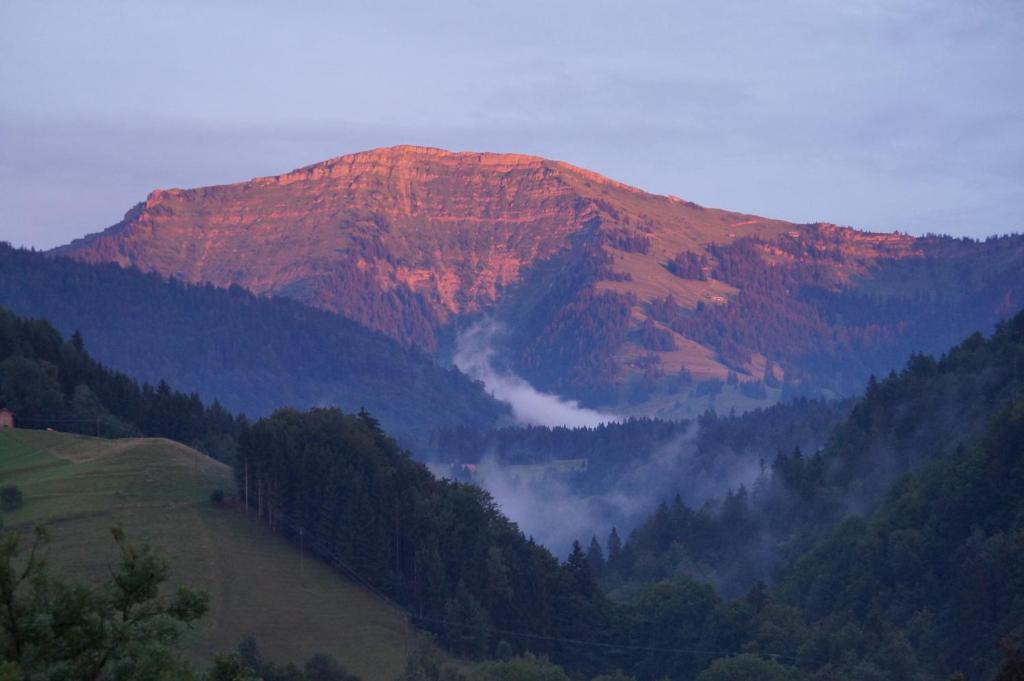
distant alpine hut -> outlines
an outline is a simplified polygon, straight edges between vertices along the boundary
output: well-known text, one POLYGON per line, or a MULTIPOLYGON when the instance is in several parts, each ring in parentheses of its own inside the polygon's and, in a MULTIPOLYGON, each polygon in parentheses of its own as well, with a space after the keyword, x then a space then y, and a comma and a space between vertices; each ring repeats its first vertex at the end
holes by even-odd
POLYGON ((14 414, 9 410, 5 408, 0 409, 0 429, 7 428, 14 428, 14 414))

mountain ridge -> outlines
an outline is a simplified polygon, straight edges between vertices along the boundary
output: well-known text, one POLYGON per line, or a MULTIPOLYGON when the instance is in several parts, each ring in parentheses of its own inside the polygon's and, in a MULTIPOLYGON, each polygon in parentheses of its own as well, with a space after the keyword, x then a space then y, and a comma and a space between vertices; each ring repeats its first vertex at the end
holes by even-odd
POLYGON ((409 447, 425 442, 437 426, 473 423, 482 428, 501 419, 507 411, 476 384, 452 368, 442 367, 417 350, 402 348, 398 343, 353 321, 285 299, 266 299, 237 287, 227 290, 175 281, 109 264, 91 265, 0 245, 0 305, 23 317, 48 319, 69 338, 77 329, 95 359, 152 386, 163 380, 255 418, 283 405, 306 407, 329 404, 351 411, 368 408, 409 447))
MULTIPOLYGON (((865 232, 826 223, 800 224, 702 206, 671 196, 652 194, 570 164, 527 155, 462 152, 406 145, 344 155, 281 174, 228 185, 155 191, 115 226, 52 251, 90 262, 116 262, 188 281, 225 287, 236 284, 259 294, 284 296, 340 314, 409 345, 436 353, 458 329, 481 315, 494 315, 513 329, 502 350, 507 364, 541 387, 598 402, 616 401, 615 386, 703 381, 782 382, 819 390, 831 381, 822 366, 840 356, 863 353, 871 371, 892 369, 909 351, 937 351, 939 341, 920 348, 921 325, 942 325, 940 307, 972 295, 984 296, 982 324, 970 319, 974 310, 956 311, 945 341, 988 326, 1017 309, 1024 298, 1024 285, 1010 277, 1000 288, 985 277, 1007 274, 1024 260, 1024 240, 1014 236, 1004 243, 1014 260, 987 274, 983 243, 865 232), (882 323, 870 319, 851 325, 834 313, 890 270, 915 268, 915 278, 932 277, 931 269, 950 270, 957 253, 969 254, 967 268, 981 289, 964 291, 946 286, 926 308, 930 318, 917 324, 923 310, 910 305, 882 323)), ((893 276, 888 288, 871 294, 898 300, 905 282, 893 276)), ((867 377, 860 369, 841 383, 854 388, 867 377)))

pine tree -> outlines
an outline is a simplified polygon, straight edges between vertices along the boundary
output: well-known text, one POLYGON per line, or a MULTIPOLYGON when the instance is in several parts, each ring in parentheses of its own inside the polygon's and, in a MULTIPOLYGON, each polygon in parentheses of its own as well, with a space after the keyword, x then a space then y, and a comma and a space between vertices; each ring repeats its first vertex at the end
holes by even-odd
POLYGON ((566 562, 565 567, 572 579, 573 589, 579 595, 589 599, 596 592, 596 587, 593 574, 587 557, 578 541, 574 541, 570 554, 566 562))
POLYGON ((454 598, 447 601, 445 609, 446 631, 446 641, 453 651, 475 658, 485 657, 489 648, 489 621, 485 610, 469 591, 464 582, 459 581, 454 598))
POLYGON ((599 577, 604 573, 605 567, 605 560, 604 553, 596 537, 593 535, 586 554, 587 561, 593 574, 599 577))
POLYGON ((614 526, 610 533, 606 544, 607 548, 607 560, 606 565, 609 570, 621 574, 622 562, 622 542, 614 526))

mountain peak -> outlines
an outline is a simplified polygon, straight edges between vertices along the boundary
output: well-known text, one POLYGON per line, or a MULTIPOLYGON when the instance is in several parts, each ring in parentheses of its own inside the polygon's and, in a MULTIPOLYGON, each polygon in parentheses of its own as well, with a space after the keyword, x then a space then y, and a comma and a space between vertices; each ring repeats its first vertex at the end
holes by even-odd
MULTIPOLYGON (((763 307, 788 305, 786 323, 832 332, 825 320, 801 317, 807 305, 797 300, 804 281, 834 291, 867 274, 877 260, 913 256, 918 241, 902 235, 874 235, 829 225, 801 225, 701 206, 673 197, 651 194, 567 163, 529 155, 463 151, 404 145, 348 154, 281 174, 229 185, 155 191, 114 227, 69 244, 56 252, 91 262, 113 262, 194 282, 241 286, 260 294, 287 296, 346 316, 408 344, 435 350, 439 333, 464 316, 504 310, 510 304, 531 314, 555 316, 535 321, 539 336, 598 325, 567 343, 582 355, 577 372, 621 376, 691 374, 700 378, 726 378, 732 370, 754 378, 769 372, 768 348, 755 333, 736 351, 734 339, 715 336, 734 306, 744 285, 775 285, 763 307), (590 318, 590 306, 604 306, 590 318), (597 342, 603 355, 590 353, 597 342)), ((540 340, 524 362, 546 363, 540 340)), ((742 314, 762 315, 758 308, 742 314)))
MULTIPOLYGON (((572 164, 531 155, 450 150, 403 144, 347 154, 278 175, 228 185, 154 191, 118 225, 57 250, 86 261, 111 261, 192 281, 244 286, 258 293, 284 295, 343 314, 408 343, 434 348, 434 333, 456 315, 488 309, 533 266, 571 248, 586 248, 592 259, 599 252, 618 253, 599 266, 606 281, 592 282, 600 289, 647 298, 673 292, 680 284, 662 265, 681 252, 751 233, 779 233, 791 224, 697 206, 678 199, 650 194, 572 164)), ((693 307, 703 295, 729 296, 729 286, 685 284, 679 299, 693 307)))
POLYGON ((513 153, 462 151, 452 151, 434 147, 411 145, 387 146, 344 155, 303 167, 273 178, 285 182, 326 177, 339 177, 362 173, 388 173, 414 169, 443 171, 458 169, 485 173, 548 169, 572 173, 603 184, 628 187, 598 174, 561 161, 550 160, 539 156, 513 153))

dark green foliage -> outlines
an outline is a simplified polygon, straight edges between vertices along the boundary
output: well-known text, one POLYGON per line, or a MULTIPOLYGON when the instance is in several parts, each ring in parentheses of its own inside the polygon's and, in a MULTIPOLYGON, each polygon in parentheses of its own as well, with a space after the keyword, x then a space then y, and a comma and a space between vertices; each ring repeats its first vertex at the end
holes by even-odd
POLYGON ((466 681, 465 675, 449 665, 444 664, 437 650, 426 644, 422 644, 418 649, 408 656, 405 668, 396 681, 466 681))
POLYGON ((733 657, 718 659, 696 677, 696 681, 799 681, 806 678, 805 674, 792 667, 783 665, 771 660, 767 660, 755 655, 744 654, 733 657))
POLYGON ((206 407, 197 395, 174 391, 162 380, 156 388, 143 385, 96 362, 86 351, 81 337, 66 343, 51 325, 45 321, 23 320, 0 307, 0 403, 13 411, 18 425, 29 428, 47 428, 96 436, 115 437, 138 435, 170 438, 194 447, 221 460, 230 461, 234 455, 235 442, 246 421, 232 415, 216 402, 206 407))
POLYGON ((459 371, 439 367, 424 355, 345 318, 285 300, 260 298, 235 287, 192 286, 112 265, 90 265, 0 245, 0 304, 20 315, 48 319, 66 335, 77 331, 96 358, 140 381, 154 384, 165 378, 179 388, 219 402, 231 410, 259 416, 286 405, 304 408, 329 402, 354 412, 364 405, 404 442, 422 444, 434 428, 454 423, 489 428, 506 410, 459 371))
POLYGON ((706 281, 709 273, 711 269, 709 261, 706 255, 699 255, 690 251, 683 251, 667 262, 666 267, 672 274, 683 279, 706 281))
POLYGON ((611 254, 598 246, 587 243, 587 235, 601 229, 600 218, 594 218, 578 236, 569 238, 575 244, 548 259, 535 262, 528 273, 502 297, 495 312, 496 316, 507 328, 506 348, 516 368, 537 387, 563 393, 596 398, 612 398, 614 391, 609 382, 617 367, 612 355, 629 339, 630 311, 636 300, 634 296, 598 289, 592 285, 600 279, 614 279, 611 254))
MULTIPOLYGON (((236 468, 239 488, 259 519, 293 538, 302 528, 306 547, 347 574, 404 605, 414 623, 437 632, 447 647, 471 658, 527 651, 547 655, 575 675, 587 677, 620 669, 645 681, 667 675, 674 679, 691 679, 713 660, 746 644, 759 652, 792 654, 809 635, 796 612, 765 597, 755 606, 723 602, 710 587, 681 577, 643 589, 632 604, 616 605, 603 598, 593 574, 593 561, 577 543, 562 565, 544 549, 529 541, 496 509, 488 494, 470 485, 436 480, 396 446, 367 414, 346 415, 336 410, 316 410, 306 413, 283 410, 257 423, 242 436, 236 468)), ((434 679, 449 673, 423 656, 411 661, 406 677, 434 679)), ((629 570, 628 552, 610 541, 606 571, 629 570)))
MULTIPOLYGON (((794 583, 801 598, 757 584, 736 602, 723 601, 711 587, 680 577, 643 587, 625 606, 606 602, 595 587, 590 560, 578 544, 563 565, 521 536, 496 512, 485 494, 466 485, 434 481, 392 443, 366 415, 346 416, 332 409, 302 413, 283 411, 255 425, 243 440, 239 465, 241 489, 248 469, 250 497, 259 489, 258 516, 287 533, 298 518, 321 534, 309 544, 330 562, 406 603, 414 620, 427 627, 439 627, 449 645, 473 656, 497 651, 493 641, 485 645, 481 639, 513 636, 516 648, 545 653, 574 674, 586 677, 618 668, 644 681, 666 677, 682 680, 732 673, 799 676, 791 667, 833 679, 924 679, 953 665, 983 674, 994 669, 993 641, 1018 618, 1021 588, 1019 541, 998 543, 972 529, 966 541, 937 524, 935 537, 965 542, 961 548, 945 547, 955 567, 944 576, 960 587, 946 604, 907 600, 914 590, 892 589, 894 573, 886 558, 900 553, 866 554, 844 525, 832 542, 799 560, 783 584, 794 583), (863 600, 864 570, 880 570, 887 581, 867 582, 875 604, 863 600), (841 601, 814 606, 813 597, 825 591, 841 601), (962 635, 953 644, 941 638, 945 627, 962 635), (971 611, 996 617, 975 627, 971 611), (964 640, 964 621, 980 635, 964 640), (363 542, 348 526, 377 539, 363 542), (851 594, 853 608, 843 604, 844 592, 851 594), (414 560, 416 573, 400 570, 414 560), (979 586, 1004 590, 985 595, 979 586), (899 611, 910 619, 893 619, 899 611)), ((1019 525, 1024 515, 1013 500, 1022 493, 1020 431, 1024 418, 1018 410, 1006 424, 997 423, 978 450, 1003 452, 1002 458, 977 463, 967 453, 956 455, 903 482, 873 523, 884 522, 892 513, 914 527, 934 524, 904 509, 904 492, 925 483, 925 491, 909 496, 954 514, 965 506, 949 496, 950 491, 975 489, 986 507, 969 511, 960 523, 1010 535, 992 520, 1019 525), (952 485, 941 467, 963 468, 966 475, 1008 481, 1007 489, 994 494, 992 484, 952 485)), ((741 543, 750 503, 744 489, 727 497, 719 513, 741 543)), ((606 570, 638 570, 642 560, 610 541, 606 570)), ((678 502, 660 508, 647 531, 660 533, 689 512, 678 502)), ((459 673, 422 660, 410 662, 407 678, 454 678, 459 673)), ((808 463, 794 453, 782 475, 804 480, 808 463)), ((912 566, 905 577, 912 588, 927 588, 929 582, 912 566)), ((902 537, 895 527, 879 535, 902 537)), ((864 533, 864 520, 851 531, 864 533)))
POLYGON ((626 252, 633 253, 641 253, 645 254, 649 252, 651 244, 650 238, 637 230, 619 227, 621 228, 604 228, 601 233, 604 242, 613 248, 626 252))
POLYGON ((1000 642, 1000 649, 1003 654, 1003 661, 992 681, 1024 681, 1024 633, 1019 633, 1000 642))
POLYGON ((478 666, 469 676, 469 681, 570 681, 570 677, 563 670, 546 659, 527 654, 504 661, 487 662, 478 666))
POLYGON ((832 634, 849 622, 904 630, 935 671, 947 673, 962 669, 974 677, 992 672, 995 642, 1024 623, 1024 401, 994 420, 981 442, 969 452, 934 464, 897 484, 878 513, 869 519, 849 519, 828 539, 800 558, 782 581, 781 595, 803 608, 810 619, 818 621, 822 635, 832 634))
POLYGON ((586 557, 589 568, 592 574, 599 575, 603 573, 606 566, 606 562, 603 550, 595 535, 593 536, 587 550, 586 557))
POLYGON ((486 656, 488 652, 490 636, 488 616, 479 601, 469 592, 464 583, 460 582, 453 597, 447 601, 444 612, 446 621, 445 642, 450 650, 464 657, 479 658, 486 656))
POLYGON ((230 654, 216 657, 212 667, 206 677, 206 681, 266 681, 254 676, 253 670, 245 664, 237 654, 230 654))
POLYGON ((301 668, 293 664, 278 665, 263 658, 256 641, 253 637, 248 637, 239 644, 237 654, 229 656, 234 667, 251 672, 254 679, 261 681, 359 681, 359 677, 349 671, 332 656, 321 653, 313 654, 301 668))
POLYGON ((558 310, 554 317, 547 321, 543 331, 521 353, 520 367, 526 375, 543 386, 550 385, 560 391, 589 394, 598 397, 616 371, 616 364, 613 359, 614 354, 628 339, 632 308, 637 302, 634 295, 586 288, 576 299, 558 310))
MULTIPOLYGON (((286 409, 258 422, 242 436, 235 470, 242 499, 266 523, 294 538, 302 529, 306 547, 347 574, 405 605, 421 625, 439 633, 454 650, 476 656, 491 652, 495 642, 490 626, 540 637, 571 631, 581 623, 577 615, 591 615, 603 600, 593 585, 580 578, 574 565, 561 566, 547 550, 526 539, 513 523, 501 514, 488 494, 475 486, 436 479, 395 444, 368 414, 348 415, 329 408, 304 413, 286 409)), ((509 641, 521 651, 525 640, 509 641)))
POLYGON ((305 681, 358 681, 359 677, 353 674, 331 656, 320 653, 309 658, 304 666, 305 681))
MULTIPOLYGON (((912 357, 903 371, 882 381, 871 380, 863 398, 852 407, 834 413, 849 416, 835 420, 824 447, 809 456, 801 445, 775 456, 769 467, 766 462, 752 488, 735 490, 694 510, 678 504, 661 508, 633 533, 629 546, 634 561, 605 582, 612 587, 622 579, 646 582, 665 578, 680 571, 712 581, 729 596, 739 596, 759 580, 772 580, 784 564, 827 535, 852 511, 869 512, 880 504, 896 479, 933 461, 956 455, 960 443, 972 443, 983 431, 990 417, 1024 395, 1024 314, 1000 325, 990 340, 976 334, 938 360, 919 355, 912 357)), ((711 415, 701 418, 697 449, 713 455, 704 459, 722 465, 747 442, 802 443, 801 427, 771 428, 771 419, 748 416, 728 420, 711 415)), ((806 424, 813 424, 812 411, 828 416, 812 402, 798 402, 792 408, 809 410, 806 424)), ((774 408, 778 416, 785 414, 785 408, 774 408)))
POLYGON ((661 352, 669 352, 678 349, 671 332, 659 326, 648 317, 635 333, 635 340, 640 346, 649 350, 661 352))
MULTIPOLYGON (((703 624, 684 627, 712 637, 686 645, 754 653, 829 679, 944 679, 961 670, 974 679, 990 678, 999 664, 995 643, 1018 632, 1024 621, 1024 346, 1024 313, 1000 325, 991 339, 974 336, 937 361, 915 355, 901 374, 870 382, 865 394, 819 452, 807 456, 799 448, 777 457, 749 492, 743 488, 695 511, 678 501, 660 506, 621 549, 610 540, 605 583, 645 614, 637 621, 654 635, 669 627, 649 620, 683 594, 664 581, 643 589, 638 586, 682 572, 714 580, 740 599, 715 606, 703 624)), ((738 657, 711 667, 718 674, 742 674, 731 667, 750 667, 756 678, 763 662, 738 657)), ((632 667, 639 678, 651 678, 662 670, 632 667)), ((1015 648, 1006 645, 1005 669, 1013 669, 1015 648)))
POLYGON ((423 452, 428 457, 463 463, 478 463, 485 451, 491 454, 504 464, 533 464, 559 459, 587 458, 590 463, 585 480, 578 481, 582 489, 603 489, 616 482, 624 469, 648 458, 654 450, 684 436, 690 428, 690 423, 641 418, 632 418, 621 422, 603 424, 592 428, 576 427, 521 426, 482 431, 466 427, 440 429, 433 437, 431 446, 423 452))
POLYGON ((587 471, 567 477, 565 481, 573 491, 583 494, 622 492, 634 481, 649 499, 678 491, 689 494, 687 501, 702 504, 704 488, 722 489, 727 486, 730 472, 738 468, 756 468, 758 461, 799 446, 813 450, 823 445, 830 429, 845 418, 851 406, 850 402, 829 402, 818 400, 798 399, 791 402, 730 417, 708 412, 699 418, 696 429, 692 422, 637 418, 586 428, 527 426, 481 431, 466 427, 443 429, 434 434, 430 448, 418 452, 428 458, 460 463, 478 463, 485 452, 503 464, 538 464, 560 459, 588 459, 587 471), (665 458, 665 452, 677 453, 670 470, 668 461, 659 466, 659 480, 633 480, 635 471, 656 457, 665 458), (686 489, 678 490, 678 479, 689 480, 686 489))
POLYGON ((67 581, 51 573, 44 558, 46 534, 40 530, 26 551, 23 538, 6 532, 0 535, 0 665, 6 663, 11 678, 63 679, 136 681, 192 679, 191 672, 176 650, 181 627, 199 620, 207 609, 207 595, 180 587, 170 599, 160 593, 169 576, 167 563, 149 547, 128 545, 122 532, 115 530, 114 537, 120 549, 120 561, 112 568, 109 581, 97 587, 67 581))
POLYGON ((0 488, 0 510, 5 511, 12 511, 19 508, 24 504, 23 495, 19 487, 12 485, 7 485, 0 488))

